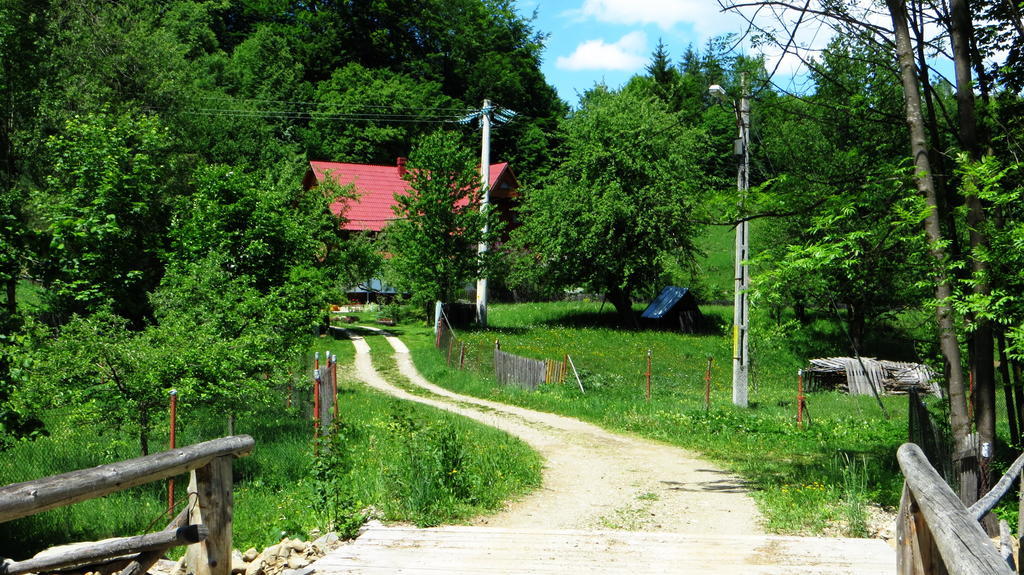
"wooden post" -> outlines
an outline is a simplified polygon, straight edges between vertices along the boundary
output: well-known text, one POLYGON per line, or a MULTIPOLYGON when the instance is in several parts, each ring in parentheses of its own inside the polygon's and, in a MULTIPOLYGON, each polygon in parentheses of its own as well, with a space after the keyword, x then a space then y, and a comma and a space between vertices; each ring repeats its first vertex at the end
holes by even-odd
POLYGON ((650 401, 651 397, 651 376, 652 350, 649 349, 647 353, 647 359, 646 382, 646 394, 645 396, 647 401, 650 401))
MULTIPOLYGON (((176 449, 176 417, 177 391, 173 389, 169 391, 170 397, 170 406, 169 423, 170 427, 169 440, 169 449, 176 449)), ((174 517, 174 477, 168 478, 168 516, 174 517)))
POLYGON ((897 559, 898 575, 926 575, 937 572, 941 562, 938 552, 931 535, 909 488, 905 484, 897 520, 897 559))
MULTIPOLYGON (((319 437, 320 427, 320 383, 321 375, 319 367, 316 367, 313 372, 313 433, 314 441, 319 437)), ((319 361, 317 361, 315 365, 319 366, 319 361)), ((313 452, 316 452, 315 447, 313 452)))
POLYGON ((797 409, 797 420, 798 428, 803 428, 804 395, 803 386, 803 369, 798 370, 797 409))
POLYGON ((339 416, 338 386, 337 383, 337 356, 333 353, 330 360, 331 372, 331 378, 333 391, 334 409, 334 419, 337 420, 339 416))
MULTIPOLYGON (((1018 551, 1024 543, 1024 521, 1018 520, 1018 530, 1017 534, 1018 542, 1018 551)), ((1018 573, 1024 574, 1024 553, 1018 552, 1018 573)), ((1021 513, 1024 513, 1024 496, 1019 495, 1018 504, 1018 517, 1022 517, 1021 513)), ((1024 474, 1021 474, 1019 481, 1019 494, 1024 494, 1024 474)))
POLYGON ((186 555, 187 571, 199 575, 230 575, 231 571, 233 494, 232 493, 232 456, 224 456, 213 459, 208 465, 192 472, 189 490, 190 494, 195 493, 197 503, 192 509, 191 524, 204 524, 209 529, 209 535, 205 541, 190 546, 186 555))
POLYGON ((465 353, 465 343, 460 341, 460 349, 459 366, 460 370, 464 368, 465 353))

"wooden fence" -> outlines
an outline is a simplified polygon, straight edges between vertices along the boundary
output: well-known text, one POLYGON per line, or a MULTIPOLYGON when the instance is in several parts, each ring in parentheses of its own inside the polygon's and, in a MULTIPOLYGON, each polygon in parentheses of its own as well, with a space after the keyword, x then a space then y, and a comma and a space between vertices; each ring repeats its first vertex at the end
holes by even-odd
POLYGON ((568 361, 542 360, 522 357, 502 351, 500 347, 500 343, 496 342, 493 359, 495 375, 498 382, 504 385, 517 385, 532 390, 545 383, 564 382, 568 361))
POLYGON ((953 468, 951 462, 952 452, 949 443, 922 400, 917 389, 911 389, 908 393, 908 441, 917 445, 921 448, 931 465, 935 466, 943 479, 949 483, 953 481, 953 468))
POLYGON ((901 575, 921 575, 937 573, 966 574, 1015 574, 1011 537, 1006 521, 1000 521, 1000 545, 997 551, 979 522, 1013 486, 1024 467, 1024 454, 1018 458, 991 491, 967 509, 929 463, 921 448, 912 443, 905 443, 898 449, 897 456, 905 481, 897 523, 897 572, 901 575))
POLYGON ((190 572, 200 575, 229 575, 231 570, 232 532, 232 460, 251 452, 255 442, 249 435, 227 437, 115 463, 0 487, 0 523, 94 498, 147 483, 167 479, 190 471, 189 504, 163 531, 146 535, 79 544, 72 548, 39 555, 23 561, 4 560, 0 565, 0 575, 14 575, 96 565, 118 557, 123 565, 113 572, 122 575, 143 575, 171 546, 190 545, 186 557, 190 572))
POLYGON ((448 316, 448 307, 444 306, 438 318, 435 337, 435 346, 445 358, 447 365, 461 369, 468 367, 482 371, 492 369, 499 384, 517 386, 534 391, 542 383, 564 382, 569 364, 567 355, 561 360, 540 360, 518 356, 501 350, 500 343, 496 341, 492 353, 489 345, 473 345, 460 339, 453 328, 448 316))

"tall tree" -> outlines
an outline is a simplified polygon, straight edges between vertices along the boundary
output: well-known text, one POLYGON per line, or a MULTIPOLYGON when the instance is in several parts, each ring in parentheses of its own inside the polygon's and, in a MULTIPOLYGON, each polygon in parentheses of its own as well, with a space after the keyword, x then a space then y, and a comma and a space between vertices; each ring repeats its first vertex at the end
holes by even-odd
POLYGON ((704 175, 697 168, 705 143, 703 131, 682 127, 661 101, 631 89, 614 93, 600 86, 584 95, 581 108, 563 123, 566 158, 545 183, 527 191, 522 211, 523 225, 513 233, 517 244, 532 253, 518 273, 522 278, 543 279, 558 286, 579 287, 606 295, 618 312, 624 325, 637 325, 631 308, 634 294, 653 292, 665 258, 684 257, 693 254, 693 239, 699 227, 694 218, 704 175))
POLYGON ((411 292, 417 304, 424 305, 437 301, 454 301, 463 287, 480 273, 485 263, 477 255, 478 243, 487 240, 482 233, 487 222, 490 235, 496 232, 494 212, 480 210, 480 181, 473 153, 452 132, 438 131, 420 138, 409 156, 406 178, 411 188, 408 193, 396 194, 395 220, 386 230, 387 250, 392 254, 389 266, 396 287, 411 292))
POLYGON ((64 313, 91 312, 108 306, 138 329, 151 312, 146 294, 159 284, 163 268, 160 256, 164 248, 170 201, 178 182, 169 155, 170 135, 155 117, 101 113, 71 119, 65 125, 63 133, 50 138, 46 145, 51 158, 52 171, 37 201, 50 243, 41 272, 59 310, 64 313))
MULTIPOLYGON (((950 33, 953 55, 958 113, 958 133, 961 145, 973 162, 979 160, 981 153, 974 93, 975 85, 972 76, 971 32, 973 25, 969 4, 964 0, 950 0, 950 33)), ((996 407, 995 402, 994 335, 991 323, 985 316, 972 316, 973 330, 971 334, 970 361, 974 382, 975 422, 979 443, 991 446, 989 453, 994 452, 995 440, 996 407)), ((978 297, 986 297, 991 294, 989 266, 983 254, 989 249, 989 242, 985 228, 987 216, 980 197, 976 194, 965 194, 968 211, 967 222, 971 252, 972 292, 978 297)))
POLYGON ((658 44, 651 56, 651 60, 646 67, 646 71, 653 81, 653 88, 655 92, 669 107, 673 111, 678 111, 680 105, 679 98, 679 84, 680 76, 678 70, 672 63, 667 48, 659 37, 658 44))
POLYGON ((439 83, 420 80, 386 70, 368 69, 357 63, 352 63, 335 71, 330 78, 317 84, 314 97, 318 105, 304 138, 307 143, 309 157, 338 161, 389 164, 409 152, 409 143, 436 126, 435 121, 439 118, 458 118, 460 109, 467 108, 456 100, 442 94, 439 83))
MULTIPOLYGON (((966 445, 971 427, 967 409, 965 384, 963 374, 962 361, 952 305, 953 290, 940 222, 937 199, 928 152, 928 145, 921 108, 920 92, 908 22, 906 3, 902 0, 887 0, 886 4, 890 14, 895 34, 897 58, 903 87, 906 122, 910 133, 911 153, 914 160, 915 174, 914 178, 919 192, 926 200, 928 207, 925 228, 930 244, 930 250, 935 262, 934 275, 935 294, 937 302, 936 311, 940 348, 945 359, 947 368, 951 427, 958 450, 970 446, 966 445)), ((978 496, 962 490, 961 498, 966 503, 972 503, 978 496)))

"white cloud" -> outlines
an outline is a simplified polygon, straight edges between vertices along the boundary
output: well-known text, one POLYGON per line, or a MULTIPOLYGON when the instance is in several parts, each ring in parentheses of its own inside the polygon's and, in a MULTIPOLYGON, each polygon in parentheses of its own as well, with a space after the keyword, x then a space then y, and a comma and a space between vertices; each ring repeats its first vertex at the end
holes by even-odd
POLYGON ((645 33, 641 31, 634 31, 624 36, 614 43, 608 44, 603 39, 589 40, 579 44, 574 52, 570 55, 557 58, 556 67, 560 69, 576 71, 583 70, 604 70, 633 71, 644 65, 648 59, 646 52, 647 38, 645 33))
POLYGON ((736 18, 721 13, 718 3, 712 0, 584 0, 582 7, 571 12, 585 19, 589 18, 608 23, 631 25, 657 25, 665 31, 680 23, 689 23, 705 37, 722 33, 736 26, 736 18))

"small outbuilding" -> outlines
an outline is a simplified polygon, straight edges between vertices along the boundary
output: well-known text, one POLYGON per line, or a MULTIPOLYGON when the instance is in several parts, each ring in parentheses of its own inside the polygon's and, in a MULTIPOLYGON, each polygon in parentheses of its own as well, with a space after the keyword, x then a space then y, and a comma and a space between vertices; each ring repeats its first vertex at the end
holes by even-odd
POLYGON ((644 325, 657 329, 677 329, 685 333, 695 333, 699 329, 703 319, 703 315, 699 309, 696 297, 690 289, 674 286, 666 286, 659 295, 645 310, 641 315, 644 325))
POLYGON ((399 295, 394 288, 384 283, 379 279, 374 279, 346 288, 346 294, 350 302, 362 304, 377 303, 388 303, 392 301, 399 295))

